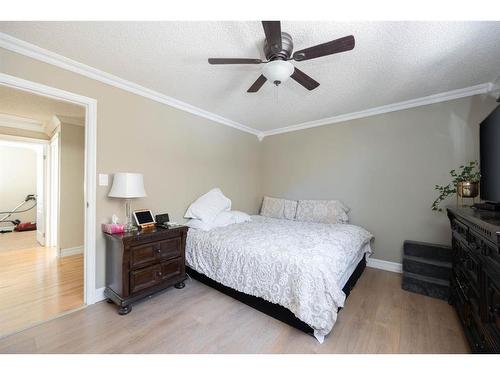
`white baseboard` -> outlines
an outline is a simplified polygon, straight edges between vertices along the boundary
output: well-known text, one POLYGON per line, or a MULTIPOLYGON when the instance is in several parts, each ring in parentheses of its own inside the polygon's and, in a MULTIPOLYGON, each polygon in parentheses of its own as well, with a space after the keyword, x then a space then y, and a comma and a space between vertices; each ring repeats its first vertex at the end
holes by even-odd
POLYGON ((105 300, 106 298, 104 295, 104 291, 105 287, 101 287, 103 288, 98 288, 95 290, 94 303, 96 303, 105 300))
POLYGON ((391 272, 402 273, 402 264, 400 263, 393 262, 381 260, 373 258, 368 258, 367 262, 367 266, 373 268, 389 271, 391 272))
POLYGON ((60 256, 63 257, 78 254, 83 254, 84 252, 84 247, 83 245, 81 246, 63 249, 60 249, 60 256))

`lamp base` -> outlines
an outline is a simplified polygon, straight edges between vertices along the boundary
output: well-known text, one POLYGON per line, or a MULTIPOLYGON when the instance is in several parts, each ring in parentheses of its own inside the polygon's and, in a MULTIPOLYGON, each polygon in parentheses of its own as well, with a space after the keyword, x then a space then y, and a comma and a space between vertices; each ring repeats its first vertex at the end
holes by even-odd
POLYGON ((130 204, 130 199, 126 199, 126 212, 127 222, 124 227, 124 231, 127 232, 131 232, 137 230, 137 228, 133 223, 132 214, 130 204))
POLYGON ((125 224, 124 228, 124 232, 130 232, 138 230, 138 229, 135 225, 130 222, 129 222, 125 224))

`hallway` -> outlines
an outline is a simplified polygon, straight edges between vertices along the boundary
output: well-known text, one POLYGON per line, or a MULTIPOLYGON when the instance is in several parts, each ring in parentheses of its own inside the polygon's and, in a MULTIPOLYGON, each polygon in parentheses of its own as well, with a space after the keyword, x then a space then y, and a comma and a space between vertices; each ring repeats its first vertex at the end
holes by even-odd
POLYGON ((34 231, 29 232, 17 232, 7 233, 0 236, 0 335, 1 337, 47 320, 83 305, 83 253, 64 257, 58 257, 56 248, 42 247, 37 245, 34 231))

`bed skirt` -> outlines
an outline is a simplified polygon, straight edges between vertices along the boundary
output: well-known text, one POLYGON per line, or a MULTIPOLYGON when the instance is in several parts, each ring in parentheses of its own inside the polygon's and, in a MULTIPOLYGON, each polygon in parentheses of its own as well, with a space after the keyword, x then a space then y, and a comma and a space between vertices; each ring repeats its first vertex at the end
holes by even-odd
MULTIPOLYGON (((289 310, 282 306, 265 300, 261 298, 243 293, 222 284, 186 266, 186 271, 192 278, 201 282, 229 296, 238 300, 255 309, 298 329, 310 335, 314 335, 314 329, 304 322, 299 319, 289 310)), ((364 256, 342 289, 347 298, 350 292, 363 272, 366 266, 366 261, 364 256)))

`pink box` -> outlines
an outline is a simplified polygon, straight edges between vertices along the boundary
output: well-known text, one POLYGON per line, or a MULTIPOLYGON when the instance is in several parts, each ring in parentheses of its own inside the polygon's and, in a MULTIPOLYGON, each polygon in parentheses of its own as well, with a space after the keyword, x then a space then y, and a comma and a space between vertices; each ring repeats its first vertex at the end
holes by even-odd
POLYGON ((123 233, 124 231, 124 225, 122 224, 111 224, 107 223, 109 224, 102 224, 102 231, 106 233, 111 234, 123 233))

